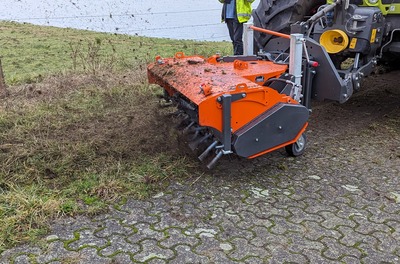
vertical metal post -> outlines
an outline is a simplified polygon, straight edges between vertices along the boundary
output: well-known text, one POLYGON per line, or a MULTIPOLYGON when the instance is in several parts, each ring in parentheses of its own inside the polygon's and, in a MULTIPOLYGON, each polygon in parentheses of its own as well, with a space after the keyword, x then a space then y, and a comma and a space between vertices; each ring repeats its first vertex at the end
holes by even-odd
POLYGON ((354 66, 352 66, 356 69, 360 68, 359 67, 360 55, 360 53, 356 53, 354 61, 354 66))
POLYGON ((301 94, 301 88, 302 66, 302 61, 303 43, 304 37, 303 39, 303 34, 291 34, 290 37, 290 50, 289 69, 289 73, 294 76, 295 80, 294 81, 296 85, 294 88, 293 98, 298 101, 300 101, 302 95, 301 94))
POLYGON ((302 92, 303 94, 302 103, 307 109, 311 109, 311 100, 312 86, 312 82, 314 77, 316 73, 314 68, 306 62, 305 62, 303 66, 304 72, 303 70, 303 75, 305 76, 302 81, 302 92))
POLYGON ((255 54, 254 53, 254 42, 253 44, 254 38, 254 34, 253 29, 249 28, 254 24, 250 22, 246 22, 245 24, 244 22, 243 34, 244 54, 242 54, 247 56, 255 54))
POLYGON ((232 96, 229 94, 223 94, 222 97, 222 114, 223 120, 222 124, 223 126, 222 130, 223 136, 222 134, 223 140, 223 148, 224 154, 232 153, 231 152, 231 135, 232 137, 231 130, 231 110, 232 96))

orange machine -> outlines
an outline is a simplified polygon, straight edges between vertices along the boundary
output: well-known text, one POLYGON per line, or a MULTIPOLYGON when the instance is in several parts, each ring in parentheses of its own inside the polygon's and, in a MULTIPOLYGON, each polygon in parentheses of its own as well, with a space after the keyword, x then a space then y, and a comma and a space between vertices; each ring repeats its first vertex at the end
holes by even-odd
POLYGON ((148 67, 149 82, 160 84, 165 90, 165 99, 174 103, 185 116, 186 131, 194 132, 189 144, 190 148, 206 148, 199 157, 200 160, 211 159, 207 166, 211 168, 225 154, 234 154, 247 158, 254 158, 282 147, 291 155, 295 156, 303 154, 306 143, 304 132, 307 126, 311 98, 320 101, 327 100, 343 103, 350 99, 352 94, 360 89, 362 80, 372 73, 378 61, 394 66, 399 50, 399 38, 394 34, 400 30, 395 16, 386 15, 385 6, 379 5, 373 6, 364 3, 378 1, 314 1, 306 0, 290 1, 276 0, 267 5, 261 4, 255 11, 254 20, 256 24, 267 28, 246 25, 244 40, 247 54, 254 54, 251 48, 256 47, 257 55, 224 57, 216 56, 207 59, 197 56, 187 57, 178 52, 174 58, 165 59, 158 57, 155 62, 148 67), (345 61, 350 61, 346 67, 342 67, 345 61), (283 31, 277 33, 274 28, 283 31), (281 32, 289 32, 289 36, 281 32))
POLYGON ((207 59, 199 56, 186 56, 182 53, 178 53, 172 58, 162 58, 158 56, 155 62, 148 66, 148 74, 149 82, 157 84, 165 89, 165 99, 174 103, 185 116, 185 131, 191 131, 193 135, 189 144, 193 149, 206 146, 199 159, 204 160, 209 158, 208 168, 212 168, 223 154, 234 154, 251 159, 285 146, 289 154, 295 156, 302 154, 305 146, 304 132, 308 124, 309 110, 293 98, 293 90, 296 85, 293 81, 294 77, 287 73, 288 65, 284 63, 278 63, 259 58, 255 56, 243 56, 221 57, 217 55, 207 59))

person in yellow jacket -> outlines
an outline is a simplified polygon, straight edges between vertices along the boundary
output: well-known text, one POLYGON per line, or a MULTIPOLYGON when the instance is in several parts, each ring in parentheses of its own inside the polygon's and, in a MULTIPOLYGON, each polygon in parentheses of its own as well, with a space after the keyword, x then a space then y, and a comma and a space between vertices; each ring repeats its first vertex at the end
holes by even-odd
POLYGON ((243 23, 247 22, 251 18, 251 14, 252 10, 251 5, 255 0, 219 0, 219 2, 223 3, 222 14, 222 19, 227 25, 230 37, 232 41, 234 51, 234 55, 243 55, 243 23))

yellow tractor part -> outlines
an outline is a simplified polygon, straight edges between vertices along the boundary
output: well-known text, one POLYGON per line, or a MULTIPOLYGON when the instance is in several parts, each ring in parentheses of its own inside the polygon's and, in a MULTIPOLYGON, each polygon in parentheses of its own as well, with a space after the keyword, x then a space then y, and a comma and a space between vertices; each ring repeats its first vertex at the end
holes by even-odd
POLYGON ((325 48, 328 53, 333 54, 338 53, 346 49, 349 43, 349 39, 346 33, 341 30, 336 29, 334 30, 330 30, 326 31, 321 35, 320 40, 320 44, 325 48))

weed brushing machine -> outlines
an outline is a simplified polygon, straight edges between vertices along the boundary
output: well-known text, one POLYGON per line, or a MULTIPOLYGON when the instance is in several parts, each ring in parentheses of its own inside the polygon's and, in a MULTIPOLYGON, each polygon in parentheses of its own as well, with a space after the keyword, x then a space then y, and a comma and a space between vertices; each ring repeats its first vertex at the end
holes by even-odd
POLYGON ((164 88, 164 99, 178 107, 178 112, 182 117, 183 131, 190 135, 189 145, 192 150, 203 148, 202 153, 197 157, 202 161, 208 160, 207 166, 210 170, 224 154, 232 154, 251 159, 280 148, 285 147, 287 152, 293 156, 301 155, 304 151, 306 143, 306 138, 304 134, 309 116, 308 100, 304 100, 302 105, 302 98, 306 99, 302 90, 304 84, 307 88, 307 83, 301 83, 302 68, 306 70, 308 77, 312 76, 312 70, 316 63, 309 61, 303 61, 302 54, 303 40, 301 34, 291 36, 293 44, 298 46, 297 53, 275 55, 270 53, 256 56, 237 56, 221 57, 216 55, 206 59, 200 56, 186 56, 182 53, 178 53, 172 58, 157 57, 155 63, 148 66, 148 74, 149 82, 159 85, 164 88))

